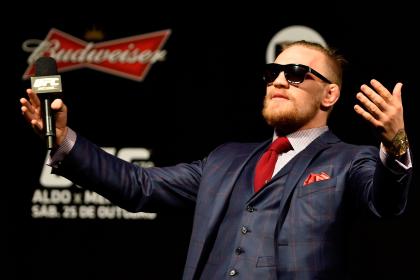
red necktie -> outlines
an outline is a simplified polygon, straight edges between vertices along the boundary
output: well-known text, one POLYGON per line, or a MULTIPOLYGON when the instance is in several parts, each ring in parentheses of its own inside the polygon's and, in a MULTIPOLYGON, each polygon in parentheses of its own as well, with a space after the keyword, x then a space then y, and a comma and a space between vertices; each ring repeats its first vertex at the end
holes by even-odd
POLYGON ((278 137, 275 141, 274 140, 267 150, 262 156, 256 165, 254 181, 254 191, 257 192, 265 185, 267 181, 271 179, 275 166, 279 154, 286 152, 293 149, 287 137, 278 137))

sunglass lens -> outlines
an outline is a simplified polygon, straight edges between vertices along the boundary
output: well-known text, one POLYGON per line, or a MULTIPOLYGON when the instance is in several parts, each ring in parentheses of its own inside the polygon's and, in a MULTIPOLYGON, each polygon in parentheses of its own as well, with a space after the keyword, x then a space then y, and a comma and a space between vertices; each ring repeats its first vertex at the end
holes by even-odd
POLYGON ((289 83, 296 84, 298 84, 303 82, 308 71, 303 67, 299 65, 287 65, 286 69, 285 70, 285 76, 289 83))
POLYGON ((263 78, 266 83, 272 83, 278 76, 280 72, 281 66, 276 64, 267 64, 265 67, 263 74, 263 78))

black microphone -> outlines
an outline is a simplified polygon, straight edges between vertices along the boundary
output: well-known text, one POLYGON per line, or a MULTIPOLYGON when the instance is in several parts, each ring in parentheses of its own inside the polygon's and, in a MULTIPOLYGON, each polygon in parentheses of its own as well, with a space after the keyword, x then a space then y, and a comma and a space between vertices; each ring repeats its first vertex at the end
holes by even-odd
POLYGON ((56 135, 55 128, 55 121, 54 112, 52 112, 51 105, 54 99, 61 98, 62 87, 61 76, 57 74, 57 65, 55 59, 45 56, 37 59, 35 63, 35 76, 31 77, 31 84, 33 92, 37 94, 40 99, 41 103, 44 133, 46 139, 47 149, 51 150, 55 145, 55 139, 56 135))

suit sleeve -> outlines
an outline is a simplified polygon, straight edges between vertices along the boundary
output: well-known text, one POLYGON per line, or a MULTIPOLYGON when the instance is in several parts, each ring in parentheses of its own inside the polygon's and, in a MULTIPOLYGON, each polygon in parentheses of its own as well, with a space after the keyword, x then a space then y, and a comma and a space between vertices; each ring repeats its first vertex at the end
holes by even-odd
POLYGON ((105 152, 100 148, 78 134, 76 143, 68 155, 53 169, 53 173, 64 177, 85 188, 96 192, 108 199, 113 203, 131 212, 157 210, 162 205, 179 208, 190 208, 194 207, 202 172, 203 166, 206 160, 198 161, 188 164, 180 164, 170 167, 162 167, 142 168, 136 165, 120 159, 105 152))
POLYGON ((389 168, 385 167, 379 158, 377 149, 368 147, 361 150, 355 156, 349 171, 348 182, 352 190, 357 189, 357 193, 359 197, 368 208, 376 215, 380 217, 399 215, 403 213, 406 207, 409 187, 412 175, 412 168, 399 173, 392 172, 389 168))

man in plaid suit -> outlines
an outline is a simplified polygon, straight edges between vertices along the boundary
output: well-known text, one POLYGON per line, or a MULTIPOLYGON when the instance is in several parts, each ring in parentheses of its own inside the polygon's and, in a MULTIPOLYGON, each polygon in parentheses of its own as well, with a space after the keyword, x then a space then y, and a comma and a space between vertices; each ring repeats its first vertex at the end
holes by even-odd
MULTIPOLYGON (((376 80, 362 86, 356 96, 360 103, 353 109, 377 129, 381 142, 381 148, 351 145, 341 141, 328 129, 327 120, 334 105, 339 98, 342 79, 342 58, 332 51, 317 44, 299 40, 286 46, 273 63, 266 65, 264 76, 267 86, 262 114, 275 131, 273 138, 261 143, 230 143, 219 146, 204 159, 168 167, 142 168, 112 156, 67 127, 67 108, 61 100, 54 101, 52 107, 56 112, 56 149, 52 152, 51 164, 55 173, 66 177, 79 185, 97 192, 116 204, 130 211, 155 210, 155 203, 166 203, 175 207, 191 207, 195 210, 193 229, 183 279, 319 279, 346 279, 344 232, 352 217, 366 210, 379 217, 401 214, 405 209, 412 170, 412 163, 404 126, 401 92, 402 84, 397 82, 392 93, 376 80), (278 156, 273 174, 258 191, 254 190, 255 165, 272 141, 281 136, 287 138, 292 148, 278 156)), ((23 114, 36 130, 43 130, 39 98, 29 89, 29 99, 21 98, 23 114)))

